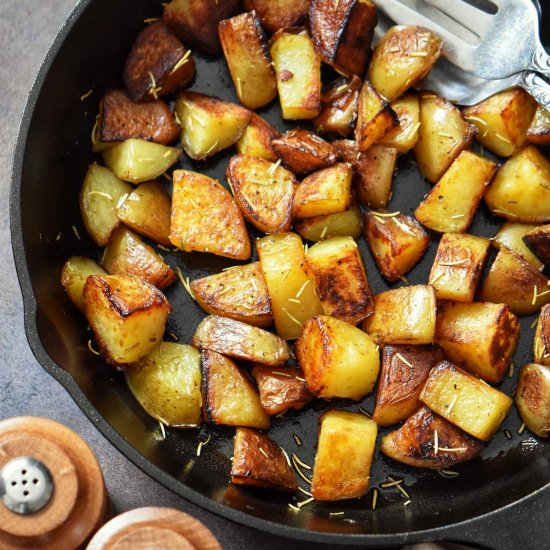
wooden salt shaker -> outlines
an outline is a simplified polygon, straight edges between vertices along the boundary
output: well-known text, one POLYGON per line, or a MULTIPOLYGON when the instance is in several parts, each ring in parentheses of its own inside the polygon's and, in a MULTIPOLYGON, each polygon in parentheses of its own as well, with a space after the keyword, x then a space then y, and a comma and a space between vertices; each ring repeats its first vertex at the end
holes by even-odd
POLYGON ((106 519, 109 503, 101 470, 93 453, 86 443, 67 427, 50 420, 31 417, 19 417, 0 422, 0 548, 7 550, 19 548, 42 550, 51 549, 75 550, 83 547, 106 519))

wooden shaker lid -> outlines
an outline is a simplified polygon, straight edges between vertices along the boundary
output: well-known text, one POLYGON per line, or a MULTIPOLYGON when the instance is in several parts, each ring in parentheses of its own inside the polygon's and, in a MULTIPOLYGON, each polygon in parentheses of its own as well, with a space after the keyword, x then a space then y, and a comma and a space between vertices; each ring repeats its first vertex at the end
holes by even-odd
POLYGON ((116 517, 103 526, 95 535, 86 550, 174 550, 221 550, 221 546, 209 529, 196 519, 175 509, 158 507, 146 507, 124 513, 116 517))
POLYGON ((0 421, 0 548, 7 550, 22 548, 41 550, 59 548, 70 550, 81 548, 106 519, 109 504, 101 470, 93 453, 86 443, 70 429, 52 420, 30 417, 20 417, 0 421))

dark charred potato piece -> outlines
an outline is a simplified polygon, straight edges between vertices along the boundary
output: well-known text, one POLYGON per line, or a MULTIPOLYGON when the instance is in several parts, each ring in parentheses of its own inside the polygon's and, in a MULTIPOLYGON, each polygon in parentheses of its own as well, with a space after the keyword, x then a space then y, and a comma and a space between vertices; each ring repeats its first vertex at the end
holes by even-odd
POLYGON ((550 223, 532 230, 523 237, 523 240, 530 250, 543 262, 548 265, 550 265, 550 223))
POLYGON ((137 235, 130 230, 121 226, 113 234, 105 251, 102 262, 102 266, 109 274, 124 275, 134 275, 160 289, 164 289, 175 281, 177 277, 172 270, 152 247, 143 242, 137 235))
POLYGON ((176 140, 179 134, 179 128, 172 113, 167 104, 160 100, 156 100, 145 103, 137 103, 131 100, 124 90, 108 90, 102 99, 100 107, 100 116, 98 124, 98 139, 101 143, 122 141, 133 138, 142 139, 166 145, 176 140))
POLYGON ((164 6, 163 19, 172 29, 177 36, 183 41, 190 44, 195 48, 206 54, 215 55, 221 51, 218 33, 218 23, 238 13, 241 0, 173 0, 164 6))
POLYGON ((297 221, 294 225, 295 231, 305 239, 315 242, 321 241, 326 238, 341 236, 342 237, 348 236, 357 239, 361 236, 361 213, 357 205, 352 205, 349 210, 342 212, 308 218, 297 221))
POLYGON ((274 33, 279 30, 285 28, 290 27, 301 22, 307 14, 310 0, 243 0, 244 8, 248 11, 255 10, 261 21, 263 27, 270 33, 274 33))
POLYGON ((136 102, 146 101, 170 94, 189 83, 193 79, 195 72, 195 63, 190 52, 163 21, 155 21, 140 32, 131 49, 124 68, 123 79, 130 98, 136 102))
POLYGON ((204 414, 207 420, 216 424, 235 426, 244 426, 254 428, 265 429, 269 428, 270 418, 263 408, 257 391, 248 377, 232 360, 214 351, 208 350, 202 350, 202 393, 204 414))
POLYGON ((438 348, 427 346, 396 346, 388 345, 383 347, 381 368, 377 383, 376 402, 372 418, 380 426, 388 426, 403 421, 416 411, 420 406, 419 396, 423 386, 432 368, 443 359, 443 354, 438 348))
POLYGON ((550 303, 542 307, 536 329, 534 341, 534 358, 535 362, 546 366, 550 366, 550 303))
POLYGON ((294 474, 281 448, 269 437, 254 430, 245 428, 237 428, 235 436, 233 458, 231 472, 231 482, 235 484, 291 492, 295 492, 298 488, 294 474))
POLYGON ((283 365, 289 357, 288 345, 278 336, 264 330, 233 319, 210 315, 203 320, 197 328, 193 340, 193 345, 200 349, 208 349, 235 358, 277 367, 283 365))
POLYGON ((532 363, 524 366, 521 371, 519 376, 515 399, 518 410, 523 421, 529 430, 539 437, 546 438, 550 436, 550 367, 532 363))
POLYGON ((284 166, 297 175, 304 175, 333 165, 337 160, 337 155, 332 146, 327 142, 312 132, 298 128, 285 133, 282 137, 272 140, 271 145, 277 156, 282 159, 284 166))
POLYGON ((301 378, 302 373, 299 369, 280 368, 257 365, 252 370, 252 374, 256 381, 259 389, 262 406, 269 415, 276 415, 290 409, 299 410, 309 403, 313 398, 307 387, 303 378, 301 378))
POLYGON ((550 111, 539 105, 535 113, 534 117, 528 130, 527 135, 529 142, 538 145, 550 145, 550 111))
POLYGON ((382 440, 381 450, 384 454, 397 461, 414 467, 427 468, 447 468, 464 461, 471 460, 480 454, 484 447, 483 442, 473 437, 433 412, 428 407, 424 406, 413 415, 397 430, 386 435, 382 440))
POLYGON ((271 146, 271 141, 276 138, 280 137, 281 133, 264 119, 255 113, 252 113, 249 123, 242 135, 236 143, 236 148, 239 154, 262 158, 272 162, 277 162, 278 158, 271 146))
POLYGON ((377 20, 376 6, 369 0, 342 0, 338 2, 334 2, 323 0, 312 0, 309 9, 309 19, 310 31, 315 45, 323 60, 345 74, 363 75, 366 65, 377 20))

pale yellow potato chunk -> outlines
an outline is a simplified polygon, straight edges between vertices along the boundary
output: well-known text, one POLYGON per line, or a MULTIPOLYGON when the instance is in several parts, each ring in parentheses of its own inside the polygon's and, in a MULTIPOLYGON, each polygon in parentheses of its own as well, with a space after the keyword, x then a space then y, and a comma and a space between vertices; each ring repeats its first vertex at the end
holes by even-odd
POLYGON ((387 146, 396 148, 401 155, 414 148, 418 140, 420 124, 420 113, 418 96, 410 94, 405 96, 390 103, 390 106, 397 116, 399 126, 389 129, 378 143, 387 146))
POLYGON ((72 256, 64 263, 61 276, 61 282, 68 296, 73 303, 80 311, 84 310, 83 288, 89 275, 105 275, 107 274, 103 268, 93 260, 89 258, 81 256, 72 256))
POLYGON ((512 222, 505 222, 496 234, 492 245, 499 249, 503 246, 513 251, 524 259, 534 267, 540 270, 543 264, 531 251, 526 245, 523 238, 526 234, 538 227, 537 225, 516 223, 512 222))

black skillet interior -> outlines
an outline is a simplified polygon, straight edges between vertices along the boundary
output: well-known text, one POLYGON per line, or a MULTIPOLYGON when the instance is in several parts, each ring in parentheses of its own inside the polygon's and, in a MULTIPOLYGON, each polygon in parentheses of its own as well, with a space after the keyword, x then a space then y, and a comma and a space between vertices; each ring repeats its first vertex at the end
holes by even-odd
MULTIPOLYGON (((86 323, 66 297, 59 282, 61 266, 69 256, 87 254, 99 260, 101 253, 87 236, 80 219, 78 196, 87 166, 94 160, 90 147, 90 135, 101 94, 106 88, 121 85, 121 69, 129 47, 146 19, 160 14, 159 0, 128 1, 124 0, 82 1, 58 37, 34 86, 22 125, 15 163, 11 210, 14 251, 25 302, 27 335, 35 354, 47 370, 62 383, 106 436, 137 465, 180 495, 230 519, 276 533, 311 540, 378 546, 444 536, 442 527, 469 520, 515 502, 545 486, 549 494, 550 472, 547 444, 531 439, 529 433, 517 434, 521 422, 514 410, 480 458, 454 468, 461 476, 447 480, 438 473, 407 468, 376 453, 370 486, 377 487, 388 475, 402 478, 412 503, 404 507, 405 497, 394 488, 380 490, 376 511, 371 511, 372 489, 363 499, 332 504, 312 503, 296 513, 288 508, 289 497, 233 487, 228 483, 233 430, 205 425, 200 431, 168 429, 166 439, 162 441, 158 424, 144 413, 128 391, 123 376, 103 364, 86 347, 91 336, 86 323), (197 443, 209 434, 213 437, 197 458, 197 443), (504 429, 510 430, 512 439, 505 438, 504 429), (330 512, 343 512, 344 516, 330 516, 330 512), (91 96, 80 99, 91 88, 91 96)), ((313 464, 319 412, 330 406, 357 411, 358 404, 341 400, 329 404, 320 400, 304 411, 275 418, 270 433, 289 453, 294 452, 306 463, 313 464), (297 434, 304 444, 299 448, 292 435, 297 434)), ((430 188, 408 155, 400 159, 390 209, 410 213, 430 188)), ((167 330, 178 335, 180 342, 189 342, 203 314, 179 284, 166 291, 174 310, 167 330)), ((236 102, 231 81, 223 59, 210 59, 198 56, 197 76, 192 88, 236 102)), ((165 254, 167 261, 192 279, 216 272, 233 263, 224 259, 198 254, 165 254)), ((193 162, 182 156, 181 167, 201 171, 225 183, 224 170, 233 150, 225 151, 207 162, 193 162)), ((532 360, 533 317, 522 319, 522 337, 514 360, 517 366, 532 360)), ((478 235, 493 236, 500 222, 481 206, 471 231, 478 235)), ((407 276, 411 284, 425 282, 437 247, 435 241, 419 265, 407 276)), ((374 293, 388 288, 376 268, 362 238, 360 244, 374 293)), ((276 101, 260 113, 282 130, 289 126, 281 122, 279 108, 276 101)), ((516 377, 506 378, 499 388, 512 395, 516 377)), ((374 399, 370 395, 360 405, 371 411, 374 399)), ((299 493, 292 503, 307 498, 299 493)))

